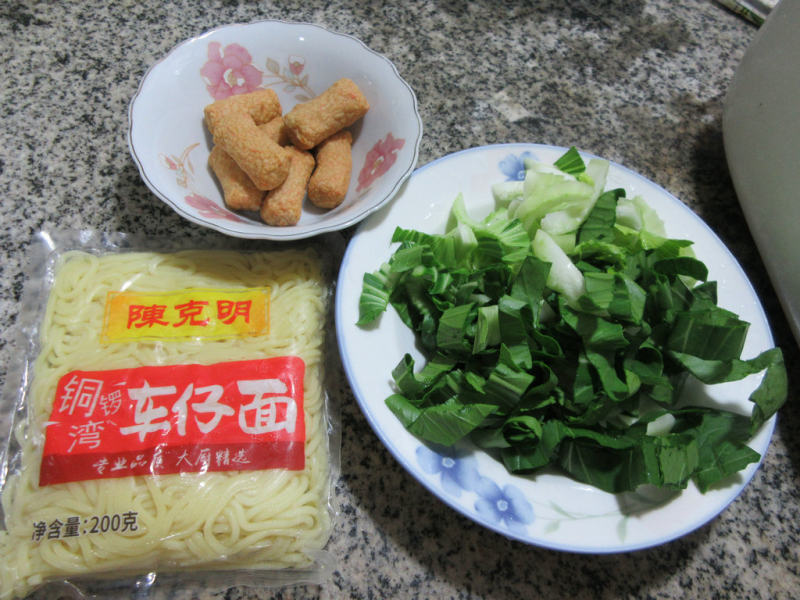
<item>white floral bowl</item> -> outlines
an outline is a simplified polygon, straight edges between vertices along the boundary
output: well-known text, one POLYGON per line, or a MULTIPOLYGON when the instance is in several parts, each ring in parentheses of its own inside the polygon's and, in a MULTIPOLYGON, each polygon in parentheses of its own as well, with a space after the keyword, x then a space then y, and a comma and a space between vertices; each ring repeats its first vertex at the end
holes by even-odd
POLYGON ((416 166, 422 130, 415 94, 390 61, 351 36, 334 33, 316 25, 275 21, 223 26, 179 44, 147 72, 130 104, 128 140, 130 151, 146 184, 157 196, 188 220, 235 237, 280 240, 299 239, 352 226, 391 199, 416 166), (344 76, 356 82, 371 105, 367 114, 351 128, 353 135, 353 169, 348 195, 339 207, 326 211, 305 203, 299 224, 288 227, 272 227, 261 222, 257 215, 227 210, 221 189, 206 163, 213 143, 203 121, 203 108, 215 100, 269 86, 277 92, 284 114, 296 104, 310 99, 344 76))

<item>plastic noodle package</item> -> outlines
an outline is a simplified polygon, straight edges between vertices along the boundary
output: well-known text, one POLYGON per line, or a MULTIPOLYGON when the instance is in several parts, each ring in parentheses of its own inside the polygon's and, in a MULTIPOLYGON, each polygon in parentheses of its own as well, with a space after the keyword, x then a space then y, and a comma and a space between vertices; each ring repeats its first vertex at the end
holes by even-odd
POLYGON ((44 583, 85 578, 162 573, 223 571, 262 576, 260 582, 315 582, 323 576, 330 559, 324 551, 332 527, 331 481, 338 464, 338 431, 325 385, 326 330, 332 281, 319 254, 310 245, 265 251, 141 249, 129 237, 84 233, 78 241, 40 233, 20 319, 26 350, 20 385, 9 385, 15 408, 3 464, 2 493, 3 529, 0 533, 0 599, 21 597, 44 583))

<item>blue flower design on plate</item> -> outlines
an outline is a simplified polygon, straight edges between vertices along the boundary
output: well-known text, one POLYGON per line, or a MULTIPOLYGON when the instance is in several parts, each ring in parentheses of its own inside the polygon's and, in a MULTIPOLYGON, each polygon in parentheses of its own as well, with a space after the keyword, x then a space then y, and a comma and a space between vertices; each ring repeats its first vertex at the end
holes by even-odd
POLYGON ((518 156, 511 154, 508 155, 498 163, 499 168, 503 174, 507 176, 507 181, 522 181, 525 177, 525 170, 524 159, 533 159, 536 157, 530 152, 526 151, 518 156))
POLYGON ((511 530, 518 533, 524 533, 528 524, 532 523, 534 519, 534 512, 532 507, 520 490, 513 485, 507 484, 502 489, 493 481, 488 478, 482 477, 476 490, 479 496, 475 504, 478 514, 488 521, 499 524, 503 523, 511 530))
POLYGON ((440 474, 442 487, 447 493, 456 497, 461 495, 462 490, 469 491, 474 489, 480 477, 474 460, 464 452, 456 449, 436 446, 436 451, 426 446, 419 446, 416 451, 417 460, 424 471, 432 475, 440 474))
POLYGON ((425 472, 431 475, 439 475, 442 487, 445 492, 455 497, 460 497, 463 492, 471 492, 479 496, 474 505, 479 517, 493 524, 503 525, 513 532, 520 534, 526 533, 526 528, 534 519, 533 507, 518 488, 510 484, 500 487, 495 482, 479 473, 475 459, 468 452, 454 448, 421 445, 416 450, 417 461, 425 472))

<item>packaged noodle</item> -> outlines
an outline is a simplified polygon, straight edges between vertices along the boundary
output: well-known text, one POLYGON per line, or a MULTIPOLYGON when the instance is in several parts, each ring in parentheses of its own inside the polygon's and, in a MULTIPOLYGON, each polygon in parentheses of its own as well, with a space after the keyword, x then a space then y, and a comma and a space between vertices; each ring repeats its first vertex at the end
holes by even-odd
POLYGON ((13 429, 5 455, 2 487, 3 529, 0 533, 0 598, 22 597, 42 583, 86 578, 183 571, 257 573, 281 582, 310 581, 325 569, 325 546, 332 528, 331 479, 338 457, 323 376, 329 286, 319 254, 310 248, 246 252, 215 250, 158 251, 115 248, 87 234, 79 249, 67 250, 46 234, 39 237, 47 248, 46 276, 26 296, 23 306, 42 305, 42 318, 27 326, 30 360, 17 393, 13 429))

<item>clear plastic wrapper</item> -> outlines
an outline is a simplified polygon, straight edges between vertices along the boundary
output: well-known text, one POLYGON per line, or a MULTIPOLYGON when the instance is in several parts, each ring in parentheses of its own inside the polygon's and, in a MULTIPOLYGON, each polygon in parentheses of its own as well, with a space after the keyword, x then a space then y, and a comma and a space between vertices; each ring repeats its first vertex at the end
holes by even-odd
POLYGON ((320 583, 332 564, 325 550, 334 516, 330 490, 338 467, 339 435, 335 408, 326 386, 326 362, 332 345, 328 337, 333 279, 330 240, 238 250, 177 248, 124 235, 40 233, 32 244, 28 278, 18 323, 19 369, 10 369, 3 402, 12 412, 3 460, 2 489, 3 529, 0 533, 0 599, 22 597, 49 582, 61 582, 78 598, 85 582, 106 581, 108 587, 130 585, 141 598, 159 576, 188 588, 212 576, 216 586, 320 583))

